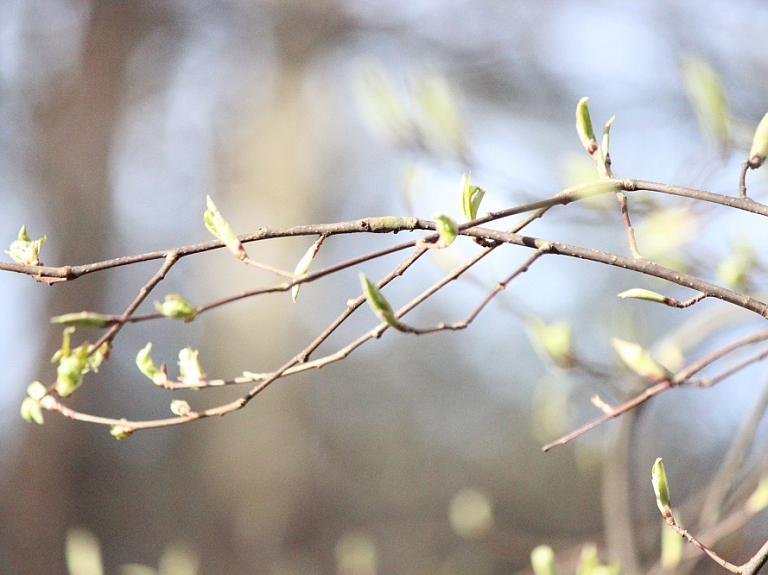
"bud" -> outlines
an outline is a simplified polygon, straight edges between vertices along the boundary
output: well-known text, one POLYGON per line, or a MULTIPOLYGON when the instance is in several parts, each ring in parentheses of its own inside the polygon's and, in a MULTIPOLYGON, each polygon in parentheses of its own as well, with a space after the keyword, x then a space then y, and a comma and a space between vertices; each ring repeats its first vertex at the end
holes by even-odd
POLYGON ((216 237, 223 242, 232 253, 241 260, 245 259, 247 255, 245 250, 229 224, 220 213, 210 197, 206 195, 207 209, 204 213, 204 223, 207 229, 216 237))
POLYGON ((653 291, 640 288, 634 288, 617 294, 617 297, 625 299, 629 298, 638 299, 660 303, 667 303, 670 299, 653 291))
POLYGON ((584 97, 578 102, 576 112, 576 127, 579 138, 582 144, 591 156, 598 150, 598 144, 593 129, 588 105, 589 97, 584 97))
POLYGON ((128 437, 133 433, 134 429, 128 426, 122 425, 112 425, 110 429, 110 434, 118 440, 124 439, 128 437))
POLYGON ((40 403, 31 397, 27 397, 23 399, 20 409, 21 418, 30 423, 33 422, 43 426, 44 420, 40 403))
POLYGON ((183 400, 173 400, 170 405, 170 408, 173 414, 181 417, 190 415, 193 413, 190 406, 187 401, 183 400))
POLYGON ((183 319, 186 323, 194 320, 197 314, 197 309, 178 294, 167 294, 163 303, 155 301, 154 305, 158 312, 167 317, 175 319, 183 319))
POLYGON ((359 275, 365 297, 370 307, 378 317, 392 327, 398 327, 399 321, 387 299, 383 296, 377 286, 374 284, 361 272, 359 275))
POLYGON ((665 520, 672 518, 671 506, 667 479, 663 463, 661 458, 657 458, 652 468, 652 483, 657 505, 665 520))

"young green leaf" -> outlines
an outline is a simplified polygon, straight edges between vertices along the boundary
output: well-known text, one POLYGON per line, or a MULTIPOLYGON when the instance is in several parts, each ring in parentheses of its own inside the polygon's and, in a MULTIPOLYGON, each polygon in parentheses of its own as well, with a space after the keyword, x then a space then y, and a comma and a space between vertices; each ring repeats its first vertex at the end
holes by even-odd
POLYGON ((768 154, 768 114, 767 112, 759 123, 754 135, 749 155, 749 161, 751 169, 756 169, 762 166, 768 154))
POLYGON ((588 106, 589 97, 584 97, 578 102, 576 112, 576 127, 579 138, 582 144, 591 156, 598 150, 598 144, 594 133, 588 106))
POLYGON ((177 294, 167 294, 164 299, 163 304, 155 300, 154 305, 158 312, 167 317, 175 319, 182 319, 186 322, 190 322, 196 318, 197 314, 196 308, 189 303, 181 296, 177 294))
POLYGON ((634 372, 655 382, 661 381, 667 379, 671 376, 670 372, 653 358, 650 353, 638 344, 616 338, 612 338, 612 344, 623 363, 634 372))
POLYGON ((664 519, 666 520, 672 517, 671 505, 667 478, 662 460, 662 458, 658 457, 652 467, 652 483, 657 505, 664 519))
POLYGON ((450 246, 458 235, 458 224, 451 218, 444 214, 435 214, 434 217, 436 225, 436 229, 440 237, 440 238, 436 245, 441 248, 450 246))
POLYGON ((25 397, 22 402, 20 410, 21 417, 26 421, 32 423, 36 423, 43 426, 44 420, 42 413, 42 408, 39 402, 31 397, 25 397))
POLYGON ((188 347, 179 351, 179 359, 178 363, 180 370, 180 377, 183 382, 188 383, 193 383, 205 381, 205 375, 202 371, 198 358, 198 351, 188 347))
POLYGON ((364 294, 369 305, 376 315, 390 326, 395 327, 399 325, 399 321, 394 312, 391 306, 375 284, 374 284, 361 272, 359 275, 364 294))
POLYGON ((247 254, 244 248, 229 224, 220 213, 210 196, 206 196, 207 205, 207 209, 204 214, 204 223, 207 229, 216 237, 223 242, 226 246, 238 259, 243 260, 247 258, 247 254))
POLYGON ((167 376, 164 370, 159 369, 151 358, 150 355, 152 347, 152 343, 150 341, 146 346, 139 351, 136 357, 136 363, 141 373, 143 374, 151 380, 157 385, 164 385, 167 381, 167 376))
POLYGON ((108 319, 106 315, 94 312, 82 311, 84 312, 71 313, 53 317, 49 320, 51 324, 61 324, 79 327, 86 327, 101 328, 106 326, 108 319))
POLYGON ((16 263, 24 265, 36 266, 40 265, 39 256, 41 247, 47 240, 47 235, 37 240, 31 240, 27 233, 26 226, 22 225, 16 240, 11 243, 9 250, 5 251, 16 263))
POLYGON ((471 171, 462 175, 459 188, 461 200, 461 210, 466 222, 476 219, 480 204, 486 192, 480 187, 470 185, 471 179, 471 171))

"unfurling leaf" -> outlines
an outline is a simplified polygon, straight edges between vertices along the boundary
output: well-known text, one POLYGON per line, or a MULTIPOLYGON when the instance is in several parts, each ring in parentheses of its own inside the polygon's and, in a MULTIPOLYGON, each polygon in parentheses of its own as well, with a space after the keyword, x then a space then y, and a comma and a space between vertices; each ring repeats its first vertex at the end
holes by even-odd
POLYGON ((634 288, 617 294, 617 297, 625 299, 629 298, 638 299, 660 303, 667 303, 670 299, 656 292, 640 288, 634 288))
POLYGON ((460 183, 461 210, 466 222, 476 219, 480 204, 486 192, 480 187, 470 185, 471 177, 471 172, 463 173, 460 183))
POLYGON ((84 375, 88 369, 87 349, 83 346, 79 346, 70 354, 60 359, 57 371, 57 380, 55 386, 56 391, 60 397, 67 397, 73 393, 83 382, 84 375))
MULTIPOLYGON (((318 252, 320 247, 326 236, 320 236, 310 247, 298 263, 294 271, 294 275, 298 277, 302 276, 307 273, 312 263, 318 252)), ((292 287, 291 292, 292 300, 295 304, 301 285, 301 284, 297 284, 292 287)))
POLYGON ((768 113, 766 113, 758 125, 758 126, 754 135, 749 155, 750 168, 754 169, 759 168, 764 162, 768 153, 768 113))
POLYGON ((665 520, 672 517, 671 505, 667 478, 662 460, 662 458, 658 457, 652 467, 652 483, 657 505, 665 520))
POLYGON ((44 420, 42 413, 42 408, 39 402, 31 397, 25 397, 22 402, 20 410, 21 417, 26 421, 32 423, 36 423, 43 426, 44 420))
POLYGON ((441 248, 446 247, 452 244, 458 234, 458 224, 451 218, 444 214, 435 214, 434 217, 436 225, 436 229, 440 237, 439 241, 436 245, 441 248))
POLYGON ((47 235, 37 240, 31 240, 27 234, 26 226, 22 225, 16 240, 11 243, 9 250, 5 251, 16 263, 24 265, 36 266, 40 265, 39 256, 41 247, 47 240, 47 235))
POLYGON ((206 196, 207 205, 207 209, 204 214, 204 223, 207 229, 216 237, 223 242, 226 246, 238 259, 243 260, 247 257, 246 251, 228 223, 218 210, 210 196, 206 196))
POLYGON ((376 315, 390 326, 395 327, 399 325, 399 321, 387 299, 383 296, 377 286, 374 284, 361 272, 359 275, 364 294, 369 305, 376 315))
POLYGON ((84 312, 71 313, 53 317, 51 318, 50 323, 55 324, 62 324, 79 327, 88 327, 101 328, 107 326, 108 318, 103 314, 93 312, 83 311, 84 312))
POLYGON ((547 545, 540 545, 531 550, 531 564, 535 575, 556 575, 557 571, 555 561, 555 555, 551 547, 547 545))
POLYGON ((584 97, 577 103, 576 116, 576 127, 578 135, 582 144, 591 156, 598 150, 598 144, 594 133, 588 105, 589 97, 584 97))
POLYGON ((152 347, 152 343, 150 341, 146 346, 139 351, 136 357, 136 363, 141 373, 153 381, 157 385, 164 385, 167 381, 167 376, 164 370, 159 369, 151 358, 150 355, 152 347))
POLYGON ((170 406, 171 412, 176 415, 181 417, 188 416, 192 414, 192 410, 190 406, 187 401, 183 400, 173 400, 170 406))
POLYGON ((616 338, 612 338, 612 344, 624 364, 636 373, 655 382, 661 381, 667 379, 671 376, 670 372, 653 358, 650 353, 638 344, 616 338))
POLYGON ((202 371, 198 358, 198 351, 188 347, 179 351, 179 359, 178 363, 180 370, 180 377, 183 382, 188 383, 193 383, 205 381, 205 375, 202 371))
POLYGON ((163 316, 176 319, 182 319, 186 322, 190 322, 196 318, 197 314, 196 308, 189 303, 181 296, 177 294, 167 294, 164 299, 163 304, 155 300, 154 306, 163 316))

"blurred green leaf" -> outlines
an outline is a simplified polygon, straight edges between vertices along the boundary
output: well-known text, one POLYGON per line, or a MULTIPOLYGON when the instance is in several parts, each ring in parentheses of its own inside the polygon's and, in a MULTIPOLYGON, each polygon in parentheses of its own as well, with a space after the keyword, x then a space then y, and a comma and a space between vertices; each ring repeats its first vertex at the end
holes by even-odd
POLYGON ((754 135, 749 155, 749 160, 752 168, 755 169, 760 167, 764 162, 768 153, 768 113, 766 113, 759 123, 754 135))
POLYGON ((557 573, 555 559, 555 555, 551 547, 547 545, 539 545, 532 550, 530 558, 532 567, 535 575, 556 575, 557 573))
POLYGON ((21 417, 26 421, 31 423, 33 422, 43 426, 44 420, 42 413, 42 408, 39 402, 31 397, 25 397, 22 402, 20 409, 21 417))
POLYGON ((151 358, 150 355, 152 347, 152 343, 150 341, 146 346, 139 351, 136 357, 136 364, 142 374, 143 374, 151 380, 157 385, 164 385, 167 381, 167 376, 164 370, 159 369, 151 358))
POLYGON ((712 66, 703 58, 688 55, 681 59, 681 74, 688 98, 696 114, 700 126, 704 133, 713 138, 721 148, 726 148, 730 143, 730 111, 725 91, 719 76, 712 66))
POLYGON ((460 158, 464 156, 466 148, 466 136, 460 113, 451 89, 445 77, 433 72, 426 72, 421 74, 416 78, 415 95, 418 111, 416 118, 428 149, 436 153, 456 158, 460 158))
POLYGON ((648 351, 638 344, 630 342, 617 338, 612 338, 611 342, 623 363, 636 373, 655 382, 661 381, 671 376, 670 372, 663 366, 654 359, 648 351))

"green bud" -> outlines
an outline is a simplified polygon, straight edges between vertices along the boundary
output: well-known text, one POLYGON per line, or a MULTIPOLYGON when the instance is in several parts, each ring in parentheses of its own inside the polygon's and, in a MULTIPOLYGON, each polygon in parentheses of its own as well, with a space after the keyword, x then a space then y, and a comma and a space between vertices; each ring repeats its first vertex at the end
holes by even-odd
POLYGON ((451 218, 444 214, 435 214, 434 217, 436 225, 436 229, 440 237, 437 247, 446 247, 452 244, 458 234, 458 224, 451 218))
POLYGON ((167 376, 164 370, 159 369, 151 358, 150 355, 152 347, 152 343, 151 342, 139 351, 136 357, 136 363, 141 373, 153 381, 157 385, 164 385, 167 381, 167 376))
POLYGON ((668 483, 663 463, 661 458, 657 458, 652 468, 652 483, 657 505, 664 519, 666 520, 672 517, 671 506, 669 492, 668 483))
POLYGON ((31 240, 27 234, 26 228, 23 224, 17 236, 17 240, 11 243, 9 250, 5 251, 16 263, 24 265, 36 266, 40 265, 39 256, 41 247, 47 240, 47 235, 37 240, 31 240))
POLYGON ((616 296, 625 299, 629 298, 645 300, 660 303, 666 303, 669 299, 662 295, 652 291, 640 288, 634 288, 620 293, 616 296))
MULTIPOLYGON (((311 265, 319 250, 320 246, 326 237, 321 235, 309 248, 298 263, 294 271, 295 277, 300 277, 307 273, 311 265)), ((297 284, 292 287, 291 292, 292 301, 295 303, 301 286, 301 284, 297 284)))
POLYGON ((188 416, 192 414, 191 408, 187 401, 183 400, 173 400, 171 403, 170 408, 173 414, 183 417, 184 416, 188 416))
POLYGON ((124 439, 128 437, 133 433, 134 429, 128 426, 124 425, 112 425, 110 429, 110 434, 118 440, 124 439))
POLYGON ((88 327, 101 328, 107 325, 108 318, 103 314, 85 311, 82 312, 72 313, 53 317, 49 320, 51 324, 62 324, 79 327, 88 327))
POLYGON ((43 426, 44 420, 40 403, 31 397, 25 397, 22 402, 20 409, 21 418, 30 423, 36 423, 43 426))
POLYGON ((167 317, 175 319, 183 319, 186 323, 194 320, 197 315, 197 309, 178 294, 166 294, 163 304, 155 300, 154 305, 158 312, 167 317))
POLYGON ((466 222, 476 219, 480 204, 486 192, 477 186, 470 185, 471 177, 471 171, 462 175, 459 188, 461 200, 461 210, 466 222))
POLYGON ((204 381, 205 377, 198 360, 198 351, 188 347, 179 351, 179 359, 178 363, 180 370, 180 379, 186 383, 192 383, 204 381))
POLYGON ((365 297, 370 307, 378 317, 392 327, 398 327, 399 321, 387 299, 383 296, 377 286, 374 284, 361 272, 359 275, 365 297))
POLYGON ((588 105, 589 97, 584 97, 578 102, 576 112, 576 127, 579 138, 582 144, 591 156, 598 150, 598 144, 593 129, 588 105))
POLYGON ((539 545, 532 550, 531 555, 531 564, 535 575, 556 575, 557 571, 555 561, 555 556, 551 547, 547 545, 539 545))
POLYGON ((667 379, 671 376, 670 372, 662 365, 652 358, 651 354, 640 345, 616 338, 612 338, 612 344, 623 363, 634 372, 655 382, 661 381, 667 379))
POLYGON ((207 205, 207 209, 204 214, 204 223, 206 227, 215 237, 224 242, 226 246, 238 259, 242 260, 247 257, 246 251, 228 223, 218 210, 210 196, 206 196, 207 205))
POLYGON ((768 153, 768 113, 766 113, 758 125, 758 126, 754 135, 749 155, 749 160, 750 166, 754 169, 759 168, 764 162, 768 153))

